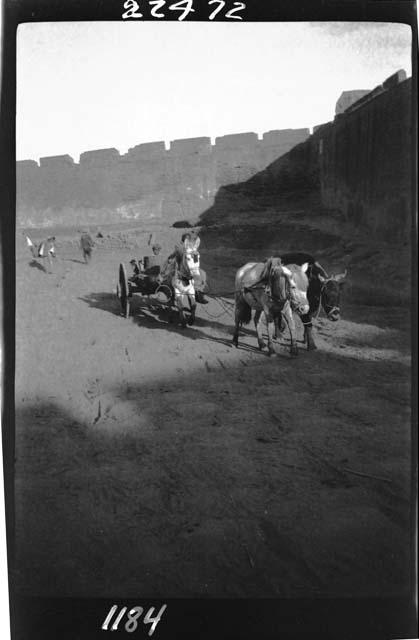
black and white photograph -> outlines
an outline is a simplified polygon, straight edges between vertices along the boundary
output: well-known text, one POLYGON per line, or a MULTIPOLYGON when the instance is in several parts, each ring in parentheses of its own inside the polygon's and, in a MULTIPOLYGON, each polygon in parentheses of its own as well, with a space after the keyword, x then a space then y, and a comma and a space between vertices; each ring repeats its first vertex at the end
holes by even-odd
MULTIPOLYGON (((197 2, 126 1, 115 20, 24 21, 16 31, 14 289, 3 293, 4 310, 14 297, 13 543, 9 545, 10 594, 21 602, 94 599, 103 602, 93 635, 67 629, 64 617, 52 631, 47 626, 48 612, 32 631, 16 611, 17 639, 107 637, 109 630, 130 637, 181 638, 169 629, 172 601, 234 602, 281 604, 283 615, 288 603, 379 600, 399 603, 402 630, 371 614, 369 637, 404 637, 410 622, 414 564, 415 462, 412 437, 412 344, 415 214, 416 62, 412 63, 412 26, 399 21, 340 20, 246 21, 246 3, 208 1, 203 20, 193 20, 197 2)), ((311 629, 289 616, 287 637, 267 621, 253 620, 235 636, 188 630, 184 638, 298 638, 322 629, 324 639, 363 637, 351 627, 311 629)))

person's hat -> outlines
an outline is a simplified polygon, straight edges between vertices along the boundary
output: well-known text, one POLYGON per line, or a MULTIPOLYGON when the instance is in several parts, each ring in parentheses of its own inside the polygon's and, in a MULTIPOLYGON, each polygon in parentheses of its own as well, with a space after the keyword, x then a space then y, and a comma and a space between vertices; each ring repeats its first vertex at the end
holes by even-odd
POLYGON ((153 244, 152 246, 152 250, 161 250, 161 248, 162 248, 160 244, 153 244))

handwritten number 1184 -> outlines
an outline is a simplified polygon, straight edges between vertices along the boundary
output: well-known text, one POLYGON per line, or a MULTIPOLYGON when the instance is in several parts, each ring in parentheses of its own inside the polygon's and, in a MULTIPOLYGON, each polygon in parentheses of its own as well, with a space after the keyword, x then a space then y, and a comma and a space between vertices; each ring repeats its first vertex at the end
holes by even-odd
MULTIPOLYGON (((105 631, 117 631, 120 624, 128 608, 124 606, 117 615, 118 605, 113 605, 109 611, 102 625, 101 629, 105 631), (114 619, 110 628, 109 626, 113 618, 114 619)), ((144 611, 142 607, 137 606, 130 609, 127 614, 127 620, 124 627, 127 632, 132 633, 138 628, 138 620, 144 611)), ((146 614, 143 620, 143 624, 151 624, 151 625, 148 635, 151 636, 154 632, 167 606, 165 603, 161 608, 156 616, 153 616, 154 611, 154 607, 151 607, 146 614)))
MULTIPOLYGON (((183 21, 190 13, 194 13, 193 0, 180 0, 176 2, 168 4, 165 0, 147 0, 151 8, 150 13, 151 17, 159 19, 165 18, 165 14, 162 11, 167 3, 169 11, 179 11, 178 21, 183 21)), ((135 0, 126 0, 123 5, 126 10, 122 15, 122 19, 139 19, 144 17, 140 10, 140 6, 139 1, 135 0)), ((242 20, 243 18, 237 14, 245 9, 246 5, 242 2, 235 1, 231 4, 234 5, 225 12, 225 18, 231 19, 242 20)), ((207 4, 211 8, 214 4, 214 8, 208 16, 208 20, 214 20, 217 15, 225 8, 227 3, 223 0, 209 0, 207 4)))

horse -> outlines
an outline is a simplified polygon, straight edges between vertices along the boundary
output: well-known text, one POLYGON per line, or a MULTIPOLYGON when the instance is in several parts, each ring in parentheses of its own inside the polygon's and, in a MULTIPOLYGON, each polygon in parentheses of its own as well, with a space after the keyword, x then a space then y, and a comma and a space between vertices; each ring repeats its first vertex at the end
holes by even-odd
POLYGON ((266 346, 262 337, 261 317, 263 313, 267 321, 268 333, 268 354, 274 356, 276 352, 273 343, 275 327, 275 319, 281 316, 285 319, 290 331, 291 338, 290 355, 298 355, 293 311, 303 314, 308 312, 309 308, 307 297, 308 279, 306 275, 308 264, 283 266, 279 258, 270 258, 264 263, 248 263, 237 271, 235 282, 235 329, 232 344, 238 348, 239 327, 250 322, 253 308, 256 312, 254 318, 259 348, 261 350, 266 346))
POLYGON ((193 277, 188 264, 186 251, 176 246, 175 252, 170 255, 163 266, 161 271, 160 278, 162 283, 167 283, 173 291, 174 303, 178 310, 182 328, 194 324, 196 313, 196 308, 195 289, 193 277), (189 317, 185 316, 185 311, 189 312, 189 317))
POLYGON ((29 248, 34 259, 37 260, 40 258, 47 258, 50 268, 52 267, 52 258, 56 258, 55 247, 54 243, 56 238, 53 236, 49 237, 36 246, 28 236, 26 236, 26 241, 29 248))

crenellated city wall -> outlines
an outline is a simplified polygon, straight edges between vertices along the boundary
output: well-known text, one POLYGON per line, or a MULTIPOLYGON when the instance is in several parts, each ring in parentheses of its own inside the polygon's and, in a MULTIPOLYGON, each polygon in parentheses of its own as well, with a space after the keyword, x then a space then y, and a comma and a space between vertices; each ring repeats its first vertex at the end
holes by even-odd
POLYGON ((83 152, 78 164, 68 155, 41 158, 39 163, 29 160, 17 162, 17 225, 24 226, 47 224, 97 223, 116 222, 121 219, 174 221, 181 219, 197 219, 201 213, 210 207, 219 188, 225 184, 238 183, 247 179, 309 137, 311 131, 307 129, 268 131, 260 140, 256 133, 244 133, 217 137, 213 146, 209 137, 205 137, 172 141, 167 151, 163 141, 136 145, 122 156, 117 149, 105 149, 83 152))
POLYGON ((244 211, 260 197, 274 211, 284 193, 298 199, 305 193, 314 194, 326 208, 334 209, 346 221, 391 240, 406 237, 410 229, 413 192, 413 156, 412 79, 406 79, 405 71, 398 71, 373 90, 344 92, 337 101, 335 121, 314 127, 312 135, 308 129, 268 131, 261 139, 253 132, 217 137, 213 146, 209 137, 171 141, 168 151, 163 141, 136 145, 122 156, 115 148, 83 152, 77 164, 69 155, 41 158, 39 163, 28 160, 17 163, 17 226, 90 224, 102 224, 123 220, 172 222, 181 220, 202 221, 222 217, 232 210, 244 211))

